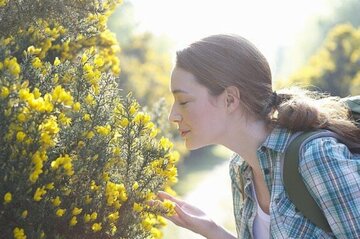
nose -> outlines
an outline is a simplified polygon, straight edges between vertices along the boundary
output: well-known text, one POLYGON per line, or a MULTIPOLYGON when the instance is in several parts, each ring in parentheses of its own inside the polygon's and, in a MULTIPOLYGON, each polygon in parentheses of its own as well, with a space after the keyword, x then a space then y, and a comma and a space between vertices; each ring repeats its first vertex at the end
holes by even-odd
POLYGON ((170 115, 169 113, 168 120, 171 122, 177 123, 181 121, 182 119, 181 115, 176 111, 174 105, 171 108, 170 115))

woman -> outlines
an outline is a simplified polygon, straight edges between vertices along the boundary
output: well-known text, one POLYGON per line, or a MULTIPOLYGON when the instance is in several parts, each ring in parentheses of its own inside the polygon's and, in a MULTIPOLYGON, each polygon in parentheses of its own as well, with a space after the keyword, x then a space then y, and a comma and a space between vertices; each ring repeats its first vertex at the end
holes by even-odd
MULTIPOLYGON (((230 174, 232 181, 233 202, 238 238, 360 238, 360 156, 350 153, 347 147, 331 137, 324 137, 312 140, 303 147, 299 167, 300 173, 312 196, 320 206, 331 226, 332 232, 326 232, 315 226, 298 211, 285 193, 282 181, 282 160, 284 152, 293 132, 327 128, 352 140, 360 139, 360 131, 351 121, 347 120, 347 109, 333 97, 325 97, 321 94, 298 89, 292 89, 276 93, 272 91, 271 72, 267 61, 254 45, 242 37, 234 35, 213 35, 196 42, 177 53, 176 64, 171 77, 171 90, 175 99, 169 118, 172 122, 176 123, 188 149, 192 150, 208 145, 219 144, 227 147, 235 153, 230 162, 230 174), (240 182, 245 182, 243 188, 240 182)), ((162 192, 158 194, 161 199, 169 199, 176 203, 176 215, 168 218, 179 226, 189 229, 207 238, 236 238, 205 215, 205 213, 183 201, 162 192)))

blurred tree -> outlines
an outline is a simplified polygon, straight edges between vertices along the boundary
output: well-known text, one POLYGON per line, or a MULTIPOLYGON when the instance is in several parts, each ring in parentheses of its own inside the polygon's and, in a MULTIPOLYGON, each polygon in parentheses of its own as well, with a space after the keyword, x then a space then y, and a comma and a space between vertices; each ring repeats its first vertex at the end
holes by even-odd
POLYGON ((328 11, 308 19, 303 29, 299 33, 293 42, 289 42, 289 46, 280 48, 277 58, 277 67, 274 76, 275 79, 287 77, 287 76, 307 62, 311 56, 315 54, 315 53, 323 43, 325 38, 331 30, 338 24, 343 24, 348 23, 356 27, 360 27, 360 19, 358 15, 360 11, 360 0, 327 0, 328 6, 328 11))
POLYGON ((121 11, 116 11, 109 20, 109 28, 116 33, 117 40, 121 43, 122 49, 119 55, 123 69, 120 75, 120 80, 119 84, 120 88, 124 89, 124 95, 126 91, 133 91, 135 97, 142 105, 151 106, 157 102, 160 98, 164 98, 167 104, 171 103, 171 96, 168 85, 172 66, 170 53, 171 43, 164 37, 155 37, 152 33, 146 32, 140 32, 138 29, 138 24, 135 19, 133 11, 133 6, 130 2, 125 1, 121 11))
POLYGON ((114 13, 110 16, 108 21, 107 24, 109 29, 116 34, 116 37, 119 43, 120 42, 122 46, 123 45, 129 44, 130 40, 130 37, 137 33, 136 32, 138 28, 138 24, 135 19, 134 12, 134 8, 131 2, 130 2, 126 0, 122 3, 120 10, 119 8, 115 9, 114 13))
POLYGON ((334 27, 326 38, 323 45, 310 59, 308 63, 286 81, 277 81, 276 88, 298 84, 303 84, 317 87, 323 91, 328 92, 332 95, 345 96, 352 94, 360 94, 360 29, 352 27, 350 24, 342 24, 334 27))
POLYGON ((130 44, 123 46, 122 51, 120 54, 120 60, 122 63, 124 69, 120 75, 120 80, 119 84, 121 88, 131 90, 134 92, 134 96, 138 99, 141 104, 150 106, 152 105, 161 98, 165 98, 168 105, 172 101, 169 89, 169 83, 171 67, 170 57, 168 53, 163 53, 156 51, 154 42, 156 39, 149 33, 143 33, 131 37, 130 44))
POLYGON ((181 139, 174 125, 169 123, 167 119, 172 101, 173 101, 169 86, 172 63, 170 54, 172 47, 170 40, 163 36, 159 37, 154 36, 152 33, 140 31, 134 15, 134 8, 130 1, 124 1, 120 9, 116 9, 114 13, 109 19, 108 23, 109 29, 116 34, 117 39, 121 44, 121 49, 119 56, 122 68, 119 79, 118 84, 123 91, 124 97, 128 91, 133 92, 133 96, 138 100, 141 105, 145 106, 146 110, 151 114, 155 124, 167 137, 171 138, 175 145, 174 147, 181 153, 182 157, 186 156, 187 152, 181 139))

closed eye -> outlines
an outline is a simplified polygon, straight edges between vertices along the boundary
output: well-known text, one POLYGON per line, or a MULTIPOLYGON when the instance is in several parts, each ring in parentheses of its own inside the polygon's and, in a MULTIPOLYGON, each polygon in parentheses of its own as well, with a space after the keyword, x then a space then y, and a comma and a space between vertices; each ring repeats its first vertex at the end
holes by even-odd
POLYGON ((186 102, 181 102, 178 104, 183 106, 185 105, 190 101, 184 101, 186 102))

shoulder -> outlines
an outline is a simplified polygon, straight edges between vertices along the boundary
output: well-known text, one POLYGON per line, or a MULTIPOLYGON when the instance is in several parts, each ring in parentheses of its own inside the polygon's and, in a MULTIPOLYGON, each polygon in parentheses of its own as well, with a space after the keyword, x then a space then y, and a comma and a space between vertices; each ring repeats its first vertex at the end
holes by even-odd
POLYGON ((327 136, 325 137, 321 137, 313 139, 306 143, 302 148, 300 153, 301 157, 300 164, 310 163, 315 160, 321 162, 327 161, 332 159, 335 160, 349 159, 353 156, 350 151, 346 145, 340 142, 336 138, 327 136))
POLYGON ((346 145, 340 142, 336 138, 332 137, 319 137, 311 140, 304 145, 301 150, 300 154, 299 171, 305 181, 309 179, 316 180, 320 180, 321 178, 326 181, 330 175, 338 175, 334 177, 341 177, 340 175, 346 176, 350 172, 354 173, 360 171, 360 155, 352 154, 346 145))

